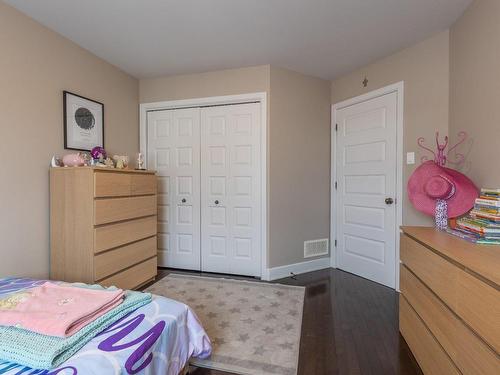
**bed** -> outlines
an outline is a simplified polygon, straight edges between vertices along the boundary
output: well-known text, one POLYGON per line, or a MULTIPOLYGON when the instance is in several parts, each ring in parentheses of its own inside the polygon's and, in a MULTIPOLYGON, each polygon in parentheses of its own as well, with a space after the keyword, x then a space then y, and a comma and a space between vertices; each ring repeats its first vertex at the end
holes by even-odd
MULTIPOLYGON (((50 370, 34 370, 21 365, 0 360, 0 374, 13 375, 68 375, 147 374, 177 375, 184 369, 191 357, 202 358, 208 357, 211 352, 211 346, 209 338, 193 312, 187 305, 167 298, 153 295, 152 302, 136 310, 113 324, 95 337, 67 361, 57 368, 50 370)), ((0 299, 14 292, 39 285, 46 281, 22 278, 0 278, 0 299)))

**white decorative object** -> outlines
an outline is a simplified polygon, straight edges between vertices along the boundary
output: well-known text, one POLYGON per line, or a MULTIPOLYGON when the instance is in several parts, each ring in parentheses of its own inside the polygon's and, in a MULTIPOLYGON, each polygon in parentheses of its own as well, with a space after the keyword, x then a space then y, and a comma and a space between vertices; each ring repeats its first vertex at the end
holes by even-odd
POLYGON ((145 170, 144 165, 144 157, 142 153, 138 153, 137 160, 137 168, 135 169, 141 170, 145 170))
POLYGON ((51 167, 62 167, 63 165, 62 159, 60 157, 54 156, 53 156, 51 160, 51 167))
POLYGON ((108 157, 108 158, 105 159, 104 164, 105 167, 113 168, 115 167, 114 163, 112 159, 108 157))

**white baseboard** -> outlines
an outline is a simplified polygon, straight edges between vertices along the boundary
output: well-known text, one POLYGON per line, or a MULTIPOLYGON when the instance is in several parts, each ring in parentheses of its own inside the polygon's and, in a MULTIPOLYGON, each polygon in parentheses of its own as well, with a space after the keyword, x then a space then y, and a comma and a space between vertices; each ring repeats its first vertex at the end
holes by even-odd
POLYGON ((270 281, 291 276, 291 272, 297 275, 303 273, 315 271, 331 267, 331 262, 330 257, 321 258, 288 265, 266 269, 268 270, 265 275, 263 275, 262 279, 270 281))

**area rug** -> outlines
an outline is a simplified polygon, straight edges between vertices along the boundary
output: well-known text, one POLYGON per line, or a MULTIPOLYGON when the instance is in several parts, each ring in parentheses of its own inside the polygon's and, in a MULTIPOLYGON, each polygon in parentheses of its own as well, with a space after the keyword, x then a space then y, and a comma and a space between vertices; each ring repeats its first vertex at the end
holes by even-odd
POLYGON ((305 288, 287 285, 218 278, 212 278, 174 274, 170 274, 149 287, 147 291, 183 302, 191 307, 196 313, 212 341, 213 353, 209 359, 205 360, 194 359, 191 364, 198 367, 209 368, 241 374, 256 375, 295 375, 297 372, 305 288))

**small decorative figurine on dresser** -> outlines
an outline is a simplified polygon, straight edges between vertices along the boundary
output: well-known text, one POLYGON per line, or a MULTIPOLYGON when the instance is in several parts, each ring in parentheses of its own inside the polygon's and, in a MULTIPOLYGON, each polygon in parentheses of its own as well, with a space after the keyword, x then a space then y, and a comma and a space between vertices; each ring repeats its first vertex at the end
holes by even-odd
POLYGON ((86 161, 85 157, 83 153, 73 153, 75 154, 70 154, 64 155, 62 159, 63 165, 67 167, 71 167, 84 166, 86 161))
POLYGON ((114 155, 113 158, 113 160, 117 169, 124 169, 128 168, 129 158, 128 156, 122 155, 114 155))
POLYGON ((63 159, 59 157, 55 155, 54 155, 51 160, 50 166, 55 168, 56 167, 63 167, 64 165, 62 160, 63 159))
POLYGON ((90 153, 92 158, 92 165, 97 166, 106 166, 105 163, 106 157, 107 159, 107 154, 104 148, 100 146, 93 147, 90 153))
POLYGON ((409 180, 407 188, 410 201, 417 210, 431 216, 435 216, 435 222, 437 229, 446 230, 448 226, 448 218, 454 218, 465 214, 473 208, 475 200, 478 195, 478 189, 468 177, 455 170, 444 167, 447 162, 456 164, 460 164, 464 162, 464 156, 456 153, 454 162, 449 160, 450 151, 454 150, 457 146, 465 141, 466 137, 466 133, 462 131, 459 135, 459 142, 448 150, 445 155, 445 150, 448 145, 448 137, 445 137, 445 142, 440 145, 438 132, 436 136, 437 153, 423 145, 424 139, 419 137, 417 145, 433 153, 434 157, 434 161, 427 161, 426 156, 421 159, 423 163, 414 171, 409 180))
POLYGON ((136 160, 137 165, 136 169, 139 170, 145 170, 144 165, 144 157, 142 153, 138 153, 137 158, 137 162, 136 160))
POLYGON ((59 157, 54 155, 51 160, 50 166, 54 168, 61 167, 74 167, 87 166, 91 165, 91 157, 89 153, 83 152, 79 152, 77 153, 73 153, 64 155, 63 157, 59 157))

